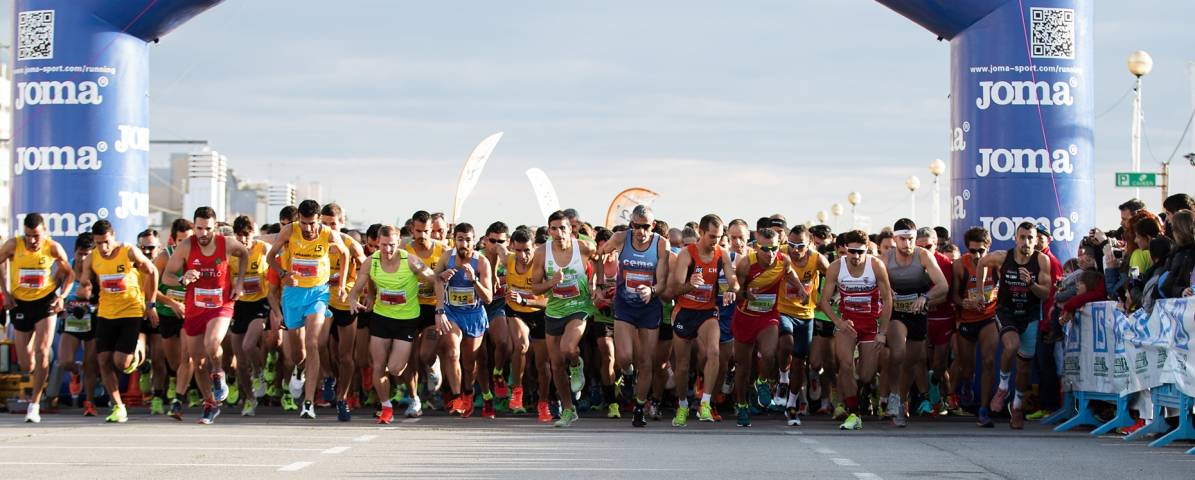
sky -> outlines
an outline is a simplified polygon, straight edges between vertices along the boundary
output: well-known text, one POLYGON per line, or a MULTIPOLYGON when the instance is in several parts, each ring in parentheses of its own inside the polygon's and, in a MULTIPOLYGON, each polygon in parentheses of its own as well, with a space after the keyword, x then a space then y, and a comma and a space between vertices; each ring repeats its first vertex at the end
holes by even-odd
MULTIPOLYGON (((873 1, 714 1, 426 2, 400 1, 228 0, 179 28, 151 48, 151 129, 153 140, 203 139, 226 155, 236 173, 257 180, 323 182, 325 199, 339 201, 356 221, 395 221, 418 209, 449 211, 460 167, 471 148, 489 134, 505 131, 461 217, 479 226, 499 218, 511 224, 543 222, 524 170, 538 166, 552 179, 563 205, 577 208, 584 218, 600 224, 613 195, 627 187, 646 187, 661 193, 655 207, 658 217, 677 224, 711 211, 748 219, 779 212, 800 223, 857 190, 864 196, 857 212, 883 225, 910 212, 905 177, 920 176, 917 223, 931 224, 930 160, 948 158, 949 43, 873 1)), ((1116 223, 1116 208, 1133 190, 1112 188, 1114 171, 1128 169, 1131 77, 1124 64, 1129 53, 1140 48, 1151 52, 1156 66, 1145 80, 1145 166, 1170 155, 1193 108, 1189 63, 1195 61, 1194 1, 1098 1, 1094 32, 1095 132, 1098 223, 1116 223)), ((1173 166, 1175 187, 1195 185, 1195 170, 1180 157, 1195 145, 1188 139, 1173 166)), ((942 178, 942 222, 948 222, 949 171, 942 178)), ((1151 210, 1160 205, 1157 189, 1142 192, 1151 210)))

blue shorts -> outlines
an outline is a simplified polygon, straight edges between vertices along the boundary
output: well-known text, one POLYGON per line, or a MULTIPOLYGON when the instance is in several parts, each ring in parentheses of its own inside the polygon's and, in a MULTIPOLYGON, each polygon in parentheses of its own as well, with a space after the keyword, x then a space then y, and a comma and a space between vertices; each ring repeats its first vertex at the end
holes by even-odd
POLYGON ((281 302, 283 317, 283 322, 286 329, 291 330, 304 327, 306 317, 312 315, 328 316, 329 287, 325 284, 312 287, 298 287, 288 286, 283 289, 281 297, 281 302))
POLYGON ((449 321, 456 325, 461 330, 464 337, 469 338, 478 338, 483 336, 487 330, 489 323, 485 308, 478 308, 475 310, 458 310, 450 308, 446 308, 446 315, 449 321))
POLYGON ((791 331, 794 339, 792 351, 793 356, 800 358, 808 358, 813 332, 813 319, 807 320, 780 314, 781 325, 787 323, 792 326, 791 331))
POLYGON ((735 307, 733 305, 729 306, 722 306, 719 310, 720 343, 727 343, 733 341, 733 336, 731 328, 732 320, 735 307))
POLYGON ((613 316, 615 320, 631 324, 636 328, 647 329, 658 329, 661 323, 663 311, 662 306, 657 299, 652 299, 652 301, 645 305, 633 305, 628 303, 618 296, 616 296, 613 305, 613 316))
POLYGON ((779 335, 793 335, 794 329, 793 318, 789 316, 781 314, 779 324, 779 335))
POLYGON ((495 297, 495 299, 487 305, 485 309, 487 317, 491 319, 501 317, 505 317, 507 316, 505 308, 506 305, 505 298, 501 297, 495 297))
POLYGON ((690 340, 696 338, 702 324, 711 319, 717 320, 719 316, 718 309, 693 310, 677 307, 673 326, 675 335, 682 339, 690 340))

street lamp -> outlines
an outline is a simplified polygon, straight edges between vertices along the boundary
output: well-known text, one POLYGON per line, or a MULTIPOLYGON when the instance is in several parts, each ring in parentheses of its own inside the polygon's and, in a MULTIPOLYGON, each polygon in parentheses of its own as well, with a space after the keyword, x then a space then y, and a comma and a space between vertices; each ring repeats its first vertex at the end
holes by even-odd
POLYGON ((914 220, 914 224, 916 222, 915 218, 916 214, 916 191, 921 185, 918 177, 914 175, 907 177, 905 185, 910 192, 910 220, 914 220))
POLYGON ((929 171, 933 176, 933 201, 932 205, 933 211, 933 227, 941 226, 940 219, 940 186, 939 177, 945 170, 945 163, 940 159, 935 159, 929 163, 929 171))
POLYGON ((852 214, 852 227, 855 227, 857 223, 856 212, 856 207, 861 201, 861 194, 858 192, 849 192, 847 199, 850 204, 852 208, 851 212, 852 214))
POLYGON ((834 223, 833 227, 836 232, 838 228, 837 223, 838 217, 842 214, 844 210, 842 205, 836 202, 831 205, 830 211, 834 218, 834 223))
MULTIPOLYGON (((1133 172, 1140 172, 1140 160, 1141 126, 1143 120, 1142 105, 1142 77, 1150 73, 1153 63, 1151 56, 1145 51, 1139 50, 1131 53, 1126 64, 1130 72, 1136 77, 1134 89, 1134 99, 1132 112, 1131 135, 1131 166, 1133 172)), ((1140 188, 1136 188, 1135 197, 1140 199, 1140 188)))
POLYGON ((816 218, 819 223, 825 223, 828 217, 827 213, 825 210, 821 210, 816 213, 816 218))

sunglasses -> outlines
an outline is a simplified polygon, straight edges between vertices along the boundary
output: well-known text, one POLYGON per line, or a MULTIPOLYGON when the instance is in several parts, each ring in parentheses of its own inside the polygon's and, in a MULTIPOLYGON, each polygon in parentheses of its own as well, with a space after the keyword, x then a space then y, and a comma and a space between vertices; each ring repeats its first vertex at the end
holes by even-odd
POLYGON ((980 249, 968 249, 970 253, 977 255, 982 255, 986 253, 986 249, 982 248, 978 248, 980 249))
POLYGON ((653 224, 647 223, 642 224, 631 222, 629 227, 634 230, 651 230, 653 224))
POLYGON ((806 243, 797 243, 789 242, 790 247, 797 250, 802 250, 806 248, 806 243))
POLYGON ((846 249, 848 254, 861 255, 867 253, 867 249, 865 248, 848 248, 846 249))
POLYGON ((770 253, 778 251, 779 247, 780 246, 773 245, 769 246, 757 246, 756 249, 761 251, 764 252, 768 252, 770 253))
POLYGON ((490 239, 486 239, 492 244, 504 244, 508 241, 504 239, 492 238, 488 238, 490 239))

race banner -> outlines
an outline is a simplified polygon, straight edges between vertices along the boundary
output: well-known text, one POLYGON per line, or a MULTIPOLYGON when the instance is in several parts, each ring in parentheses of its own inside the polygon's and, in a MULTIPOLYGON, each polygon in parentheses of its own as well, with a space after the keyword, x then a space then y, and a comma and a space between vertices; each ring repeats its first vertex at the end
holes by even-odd
POLYGON ((461 171, 455 196, 452 217, 452 223, 457 223, 463 204, 478 182, 486 163, 504 133, 498 132, 483 139, 472 151, 468 157, 461 171))
POLYGON ((1085 306, 1067 327, 1063 358, 1063 373, 1070 390, 1126 395, 1147 390, 1166 384, 1173 384, 1186 395, 1195 396, 1195 365, 1190 354, 1191 342, 1190 332, 1195 331, 1195 297, 1158 300, 1151 313, 1141 309, 1128 316, 1119 310, 1115 302, 1097 302, 1085 306))
POLYGON ((525 172, 531 183, 536 196, 537 202, 540 208, 542 216, 546 220, 550 214, 560 209, 560 204, 554 187, 545 173, 541 170, 537 168, 531 168, 525 172))
POLYGON ((605 228, 611 228, 618 224, 625 224, 629 222, 631 213, 634 208, 639 205, 653 205, 659 194, 646 188, 635 187, 626 189, 615 196, 608 209, 605 221, 605 228))

